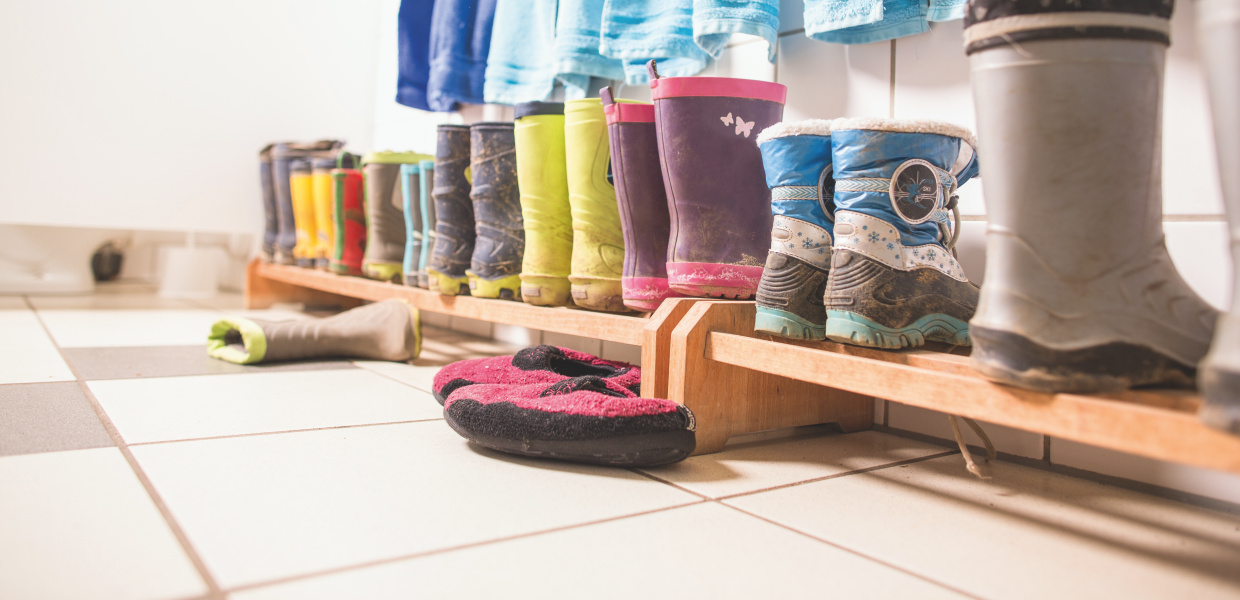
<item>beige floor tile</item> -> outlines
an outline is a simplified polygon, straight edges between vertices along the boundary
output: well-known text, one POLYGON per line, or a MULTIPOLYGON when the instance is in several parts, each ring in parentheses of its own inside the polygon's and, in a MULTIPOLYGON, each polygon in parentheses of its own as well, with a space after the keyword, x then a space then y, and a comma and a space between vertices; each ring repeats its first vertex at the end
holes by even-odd
POLYGON ((161 297, 155 294, 142 292, 113 292, 100 294, 65 296, 31 296, 30 301, 35 308, 41 310, 70 309, 162 309, 183 310, 201 308, 188 300, 161 297))
POLYGON ((153 310, 133 309, 99 310, 55 310, 39 310, 41 317, 58 344, 63 347, 169 346, 178 345, 205 344, 212 324, 220 318, 219 312, 203 309, 184 309, 153 310))
POLYGON ((439 366, 420 366, 403 363, 380 361, 353 361, 354 365, 426 392, 431 392, 434 375, 443 367, 439 366))
POLYGON ((181 598, 206 594, 206 588, 163 519, 120 452, 114 447, 6 457, 0 459, 0 598, 15 599, 89 598, 94 599, 181 598))
POLYGON ((704 495, 716 498, 796 483, 944 452, 943 448, 892 435, 869 431, 850 434, 835 433, 824 426, 777 433, 775 437, 761 434, 734 438, 723 452, 692 457, 682 462, 648 471, 653 475, 704 495))
POLYGON ((994 479, 982 482, 966 472, 957 455, 733 499, 727 503, 871 557, 985 598, 1234 598, 1240 595, 1240 518, 1104 485, 1001 462, 989 465, 994 479))
POLYGON ((0 310, 0 376, 0 384, 72 381, 75 377, 44 329, 34 312, 26 309, 16 310, 0 310))
POLYGON ((4 296, 0 295, 0 310, 26 310, 29 308, 23 296, 4 296))
POLYGON ((323 599, 352 597, 383 598, 479 598, 532 599, 555 598, 729 599, 818 597, 845 598, 954 598, 963 597, 939 586, 714 503, 696 505, 342 573, 233 594, 235 600, 323 599))
POLYGON ((130 444, 221 436, 442 418, 442 409, 429 394, 361 369, 334 370, 94 381, 88 384, 126 442, 130 444))
POLYGON ((225 588, 600 520, 697 501, 696 497, 628 471, 520 459, 473 448, 442 422, 431 422, 220 439, 133 447, 133 452, 200 554, 225 588))

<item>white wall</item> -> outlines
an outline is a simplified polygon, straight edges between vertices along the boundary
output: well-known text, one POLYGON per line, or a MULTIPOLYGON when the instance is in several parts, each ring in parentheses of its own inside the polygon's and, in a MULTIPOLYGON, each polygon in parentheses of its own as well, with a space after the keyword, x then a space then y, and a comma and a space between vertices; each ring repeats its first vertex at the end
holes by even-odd
POLYGON ((383 0, 286 0, 190 2, 161 0, 79 0, 67 2, 0 2, 0 222, 152 230, 257 233, 263 227, 256 152, 270 140, 333 137, 346 139, 354 149, 370 150, 374 124, 377 58, 383 0))

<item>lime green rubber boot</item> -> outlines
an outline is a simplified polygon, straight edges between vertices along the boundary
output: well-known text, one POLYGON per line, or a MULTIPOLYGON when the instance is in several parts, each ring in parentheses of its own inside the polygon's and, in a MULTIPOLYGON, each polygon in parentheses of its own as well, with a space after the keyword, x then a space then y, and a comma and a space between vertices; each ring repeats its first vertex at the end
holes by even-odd
POLYGON ((526 303, 542 306, 565 306, 571 304, 569 279, 573 242, 573 223, 570 205, 566 169, 564 103, 531 102, 518 105, 514 108, 518 182, 525 232, 525 247, 521 275, 521 296, 526 303))
POLYGON ((401 282, 406 241, 403 199, 399 182, 401 164, 417 164, 430 156, 411 152, 394 152, 386 151, 370 153, 363 158, 363 170, 365 181, 367 242, 362 266, 363 274, 367 277, 383 281, 401 282))
POLYGON ((624 258, 624 243, 615 191, 608 179, 610 160, 609 140, 602 102, 596 98, 568 101, 565 105, 565 137, 567 180, 572 217, 573 241, 570 280, 572 300, 579 306, 594 310, 624 312, 629 310, 623 304, 621 277, 624 258))

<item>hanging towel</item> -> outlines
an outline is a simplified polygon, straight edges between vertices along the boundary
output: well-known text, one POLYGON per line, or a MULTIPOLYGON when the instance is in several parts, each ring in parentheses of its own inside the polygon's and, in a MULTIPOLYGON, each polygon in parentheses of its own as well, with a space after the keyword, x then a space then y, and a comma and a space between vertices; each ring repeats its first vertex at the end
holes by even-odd
POLYGON ((484 97, 487 103, 512 104, 546 100, 552 92, 556 75, 552 60, 557 8, 557 0, 497 0, 490 47, 485 74, 484 97))
POLYGON ((742 33, 761 37, 768 42, 768 61, 775 62, 779 22, 779 0, 693 0, 693 35, 698 45, 715 59, 719 58, 733 33, 742 33))
POLYGON ((964 19, 967 0, 929 0, 929 6, 927 20, 933 22, 937 22, 964 19))
POLYGON ((453 110, 457 103, 484 103, 484 80, 496 0, 435 0, 430 34, 430 70, 427 89, 428 103, 432 110, 444 112, 453 110))
POLYGON ((649 76, 645 64, 652 59, 657 60, 660 73, 667 76, 684 76, 697 75, 706 65, 711 58, 694 40, 694 0, 606 0, 602 16, 601 55, 624 60, 624 80, 627 85, 648 84, 649 76))
POLYGON ((596 97, 598 80, 619 80, 624 78, 624 69, 622 61, 602 56, 599 51, 604 4, 605 0, 559 0, 553 53, 556 78, 565 85, 565 100, 596 97))
POLYGON ((806 35, 816 40, 846 44, 861 44, 889 40, 930 30, 926 21, 928 12, 926 0, 805 0, 804 22, 806 35))
POLYGON ((398 77, 396 101, 400 104, 422 110, 430 110, 427 100, 427 88, 429 73, 430 36, 431 28, 433 3, 427 0, 402 0, 398 14, 398 77))

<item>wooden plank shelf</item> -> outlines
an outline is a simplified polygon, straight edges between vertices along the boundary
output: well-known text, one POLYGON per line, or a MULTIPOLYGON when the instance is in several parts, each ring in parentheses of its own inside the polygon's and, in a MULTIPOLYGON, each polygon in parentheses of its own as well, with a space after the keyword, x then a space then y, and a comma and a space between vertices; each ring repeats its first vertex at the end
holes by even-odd
POLYGON ((1201 397, 1188 390, 1134 390, 1112 395, 1047 394, 993 383, 971 370, 963 350, 946 347, 898 351, 883 351, 828 342, 793 342, 755 333, 752 328, 755 311, 753 303, 701 302, 689 309, 671 335, 672 360, 684 360, 684 370, 673 369, 669 386, 674 400, 686 402, 699 418, 699 452, 714 451, 729 435, 759 430, 775 419, 785 425, 837 421, 834 417, 816 421, 822 404, 846 394, 883 399, 980 420, 1160 460, 1240 473, 1240 438, 1202 425, 1196 417, 1201 397), (789 394, 775 391, 777 382, 787 388, 792 381, 817 386, 820 404, 788 402, 789 394), (736 377, 724 374, 730 367, 774 379, 757 389, 735 383, 736 377), (698 397, 705 391, 713 396, 708 401, 698 397), (730 386, 712 383, 731 378, 730 386), (752 415, 737 419, 734 414, 752 415))

